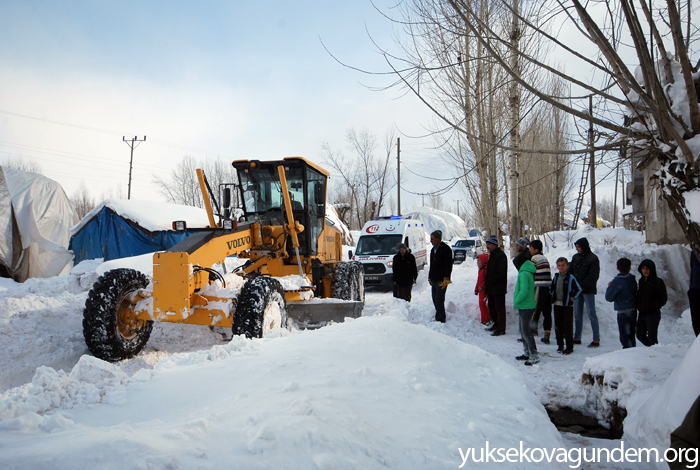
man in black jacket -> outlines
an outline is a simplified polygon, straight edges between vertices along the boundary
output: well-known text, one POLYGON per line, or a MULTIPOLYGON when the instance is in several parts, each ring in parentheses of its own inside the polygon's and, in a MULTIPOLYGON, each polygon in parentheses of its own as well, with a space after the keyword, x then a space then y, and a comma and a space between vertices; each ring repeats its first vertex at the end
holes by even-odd
POLYGON ((658 344, 658 326, 660 321, 661 315, 660 309, 666 304, 668 298, 666 287, 664 281, 657 276, 655 263, 649 259, 644 259, 640 264, 638 270, 642 276, 639 280, 639 287, 635 301, 635 307, 639 313, 637 324, 637 338, 646 346, 650 346, 658 344))
POLYGON ((442 241, 442 232, 437 230, 430 234, 430 240, 433 247, 431 250, 430 259, 429 282, 432 287, 432 297, 436 312, 436 321, 446 323, 446 316, 444 304, 447 286, 451 283, 450 279, 453 264, 452 251, 450 247, 442 241))
POLYGON ((507 271, 508 267, 507 258, 504 252, 498 247, 498 240, 496 236, 492 235, 486 240, 486 247, 489 252, 489 257, 485 279, 485 292, 487 296, 489 310, 494 321, 494 325, 487 330, 492 331, 492 336, 499 336, 505 334, 506 326, 506 308, 505 301, 507 290, 507 271))
POLYGON ((402 243, 399 246, 399 252, 394 257, 392 262, 393 280, 396 290, 395 297, 411 302, 411 293, 413 284, 415 284, 418 275, 416 261, 414 256, 408 252, 406 245, 402 243))
POLYGON ((600 347, 599 325, 595 307, 595 296, 597 293, 597 289, 596 285, 600 274, 600 266, 598 257, 591 252, 589 241, 585 238, 581 238, 574 243, 578 254, 574 255, 570 264, 570 270, 579 283, 581 288, 581 295, 575 299, 574 308, 575 323, 574 340, 574 344, 581 344, 581 339, 583 324, 583 319, 584 303, 589 317, 593 334, 593 340, 587 347, 600 347))

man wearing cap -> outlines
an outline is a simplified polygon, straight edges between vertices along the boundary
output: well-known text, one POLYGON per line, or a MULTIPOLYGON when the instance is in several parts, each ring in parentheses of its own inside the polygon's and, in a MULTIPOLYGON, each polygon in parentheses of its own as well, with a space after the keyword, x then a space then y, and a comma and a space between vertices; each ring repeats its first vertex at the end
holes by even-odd
POLYGON ((430 241, 433 247, 431 250, 430 259, 429 282, 432 287, 432 297, 436 312, 436 321, 446 323, 446 316, 444 303, 447 286, 451 283, 450 279, 453 264, 452 251, 450 247, 442 241, 442 233, 439 229, 430 234, 430 241))
POLYGON ((507 258, 505 254, 498 246, 498 238, 494 235, 490 235, 486 242, 486 247, 489 252, 489 257, 485 279, 485 292, 488 298, 488 305, 494 324, 488 331, 492 331, 492 336, 499 336, 505 334, 506 326, 506 307, 505 303, 507 290, 507 258))
POLYGON ((528 260, 531 260, 531 254, 529 248, 530 243, 528 239, 524 237, 520 237, 516 242, 516 249, 518 253, 512 260, 512 261, 518 272, 523 263, 528 260))
POLYGON ((405 244, 401 243, 399 246, 399 252, 394 257, 392 263, 393 277, 393 281, 396 288, 395 296, 409 302, 411 301, 411 293, 413 284, 415 284, 418 275, 415 257, 409 253, 405 244))

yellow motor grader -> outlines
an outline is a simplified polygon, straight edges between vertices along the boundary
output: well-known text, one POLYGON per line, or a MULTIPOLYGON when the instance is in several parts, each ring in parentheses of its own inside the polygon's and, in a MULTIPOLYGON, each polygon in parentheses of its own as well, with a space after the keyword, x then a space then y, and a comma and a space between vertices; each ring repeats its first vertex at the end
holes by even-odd
POLYGON ((243 216, 231 218, 229 187, 224 188, 221 209, 202 171, 196 170, 209 220, 209 226, 204 228, 187 227, 185 221, 173 221, 173 229, 194 233, 168 250, 154 254, 152 288, 149 277, 133 269, 117 269, 106 272, 96 281, 86 300, 83 322, 83 331, 88 348, 93 355, 107 361, 115 362, 136 356, 148 342, 154 321, 183 323, 231 328, 234 335, 244 334, 248 337, 263 337, 274 329, 287 327, 287 315, 300 327, 316 327, 348 317, 360 317, 364 303, 363 269, 358 261, 342 262, 341 231, 326 215, 327 171, 300 157, 290 157, 280 161, 233 161, 238 174, 243 216), (239 291, 226 288, 225 276, 220 267, 231 254, 247 261, 235 272, 246 279, 239 291), (285 290, 277 278, 291 276, 311 282, 297 283, 285 290), (341 299, 327 302, 309 302, 312 297, 341 299))

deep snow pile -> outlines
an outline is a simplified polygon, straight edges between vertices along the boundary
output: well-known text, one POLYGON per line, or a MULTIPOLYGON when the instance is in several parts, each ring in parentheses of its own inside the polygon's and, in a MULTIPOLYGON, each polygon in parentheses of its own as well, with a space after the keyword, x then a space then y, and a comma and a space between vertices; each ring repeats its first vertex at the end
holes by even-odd
MULTIPOLYGON (((3 443, 0 464, 3 468, 274 468, 317 469, 350 468, 457 468, 462 462, 458 448, 486 446, 517 447, 522 440, 526 447, 562 448, 563 443, 536 396, 527 389, 522 374, 497 357, 475 347, 391 317, 375 317, 355 320, 314 331, 297 332, 263 340, 246 340, 239 336, 228 344, 197 353, 175 355, 129 378, 117 367, 85 356, 69 375, 38 373, 34 382, 4 397, 5 412, 14 417, 0 422, 0 439, 3 443), (18 405, 8 412, 7 402, 18 405)), ((540 464, 527 463, 517 468, 539 468, 540 464)))
MULTIPOLYGON (((700 339, 696 339, 687 354, 679 365, 665 381, 657 383, 653 387, 632 395, 628 401, 628 417, 625 421, 625 438, 633 445, 640 447, 653 447, 659 449, 660 454, 670 445, 670 433, 682 422, 691 406, 700 394, 700 339)), ((666 469, 667 465, 657 464, 655 468, 666 469)))

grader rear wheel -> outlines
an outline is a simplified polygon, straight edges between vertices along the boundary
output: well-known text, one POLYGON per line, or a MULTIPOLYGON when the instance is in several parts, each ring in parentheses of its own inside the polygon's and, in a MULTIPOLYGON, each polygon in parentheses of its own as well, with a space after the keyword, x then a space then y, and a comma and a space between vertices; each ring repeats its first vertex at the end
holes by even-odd
POLYGON ((267 336, 273 329, 287 328, 287 311, 284 291, 279 281, 269 277, 258 277, 245 284, 237 300, 232 329, 234 335, 244 334, 248 338, 261 338, 267 336))
POLYGON ((140 272, 130 269, 116 269, 107 272, 99 278, 88 295, 85 305, 83 323, 83 332, 88 349, 94 356, 109 362, 115 362, 133 357, 139 353, 145 346, 150 336, 153 325, 151 321, 138 320, 133 309, 132 296, 140 289, 146 288, 149 283, 148 278, 140 272))

